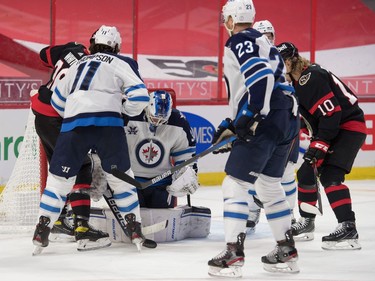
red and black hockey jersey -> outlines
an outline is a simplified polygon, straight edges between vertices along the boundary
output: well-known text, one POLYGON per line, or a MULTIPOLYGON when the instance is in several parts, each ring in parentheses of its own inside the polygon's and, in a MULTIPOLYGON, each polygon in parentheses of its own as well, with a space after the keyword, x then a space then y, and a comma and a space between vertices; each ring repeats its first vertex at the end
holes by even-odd
POLYGON ((32 108, 34 113, 46 115, 46 116, 59 117, 59 115, 52 107, 50 103, 52 92, 58 82, 64 77, 67 70, 70 66, 89 53, 85 46, 82 45, 75 42, 70 42, 64 45, 47 46, 40 51, 40 58, 44 65, 48 67, 53 69, 50 79, 46 84, 40 87, 37 94, 31 97, 32 108))
POLYGON ((336 137, 340 129, 361 132, 365 134, 366 130, 363 110, 358 106, 358 100, 355 94, 337 77, 332 73, 317 64, 312 64, 302 72, 301 76, 295 85, 296 94, 299 100, 299 109, 302 117, 313 138, 318 138, 328 142, 336 137))

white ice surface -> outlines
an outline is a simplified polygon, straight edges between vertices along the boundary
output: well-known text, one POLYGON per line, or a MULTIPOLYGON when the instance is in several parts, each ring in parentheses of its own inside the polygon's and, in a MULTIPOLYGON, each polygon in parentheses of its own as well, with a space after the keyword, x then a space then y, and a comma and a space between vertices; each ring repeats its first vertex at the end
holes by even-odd
MULTIPOLYGON (((68 244, 52 243, 46 248, 40 256, 32 257, 33 246, 31 240, 33 234, 0 234, 0 281, 17 280, 24 281, 90 281, 95 280, 108 281, 131 280, 215 280, 207 274, 207 261, 224 249, 224 238, 222 218, 222 197, 220 187, 201 187, 191 198, 193 205, 209 207, 212 212, 211 234, 206 239, 188 239, 181 241, 166 243, 160 243, 156 249, 144 249, 139 253, 134 245, 117 243, 108 248, 87 252, 77 252, 75 243, 68 244)), ((302 280, 306 281, 319 280, 341 281, 366 280, 375 280, 375 222, 374 218, 375 210, 375 181, 347 181, 352 194, 353 208, 356 213, 357 223, 362 250, 352 251, 325 251, 321 249, 321 237, 333 231, 337 224, 323 192, 324 216, 316 219, 315 241, 297 243, 299 254, 299 265, 301 272, 297 274, 273 274, 264 271, 260 260, 261 256, 266 254, 274 248, 274 242, 263 212, 255 233, 246 237, 245 248, 246 260, 243 269, 243 280, 302 280)), ((180 200, 180 204, 185 204, 184 200, 180 200)), ((222 278, 218 280, 227 280, 222 278)))

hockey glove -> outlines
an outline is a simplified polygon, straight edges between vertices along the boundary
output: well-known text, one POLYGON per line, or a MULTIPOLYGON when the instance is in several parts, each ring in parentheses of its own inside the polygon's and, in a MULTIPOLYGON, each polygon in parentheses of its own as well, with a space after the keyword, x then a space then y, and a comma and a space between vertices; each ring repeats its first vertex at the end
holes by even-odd
POLYGON ((316 166, 319 167, 321 166, 324 160, 325 156, 328 151, 329 147, 328 143, 322 140, 316 139, 314 139, 310 144, 308 149, 305 153, 303 157, 303 159, 309 163, 310 164, 316 163, 316 166))
POLYGON ((259 124, 263 119, 263 118, 260 114, 260 113, 255 110, 251 110, 248 106, 248 108, 242 111, 240 116, 237 120, 235 124, 235 131, 237 135, 239 138, 244 140, 248 143, 254 135, 255 136, 257 128, 259 124))
POLYGON ((198 188, 199 186, 196 171, 195 173, 194 169, 190 166, 187 167, 182 169, 176 172, 172 175, 172 184, 166 187, 166 189, 170 195, 177 197, 180 197, 185 196, 189 194, 193 194, 198 188))
MULTIPOLYGON (((227 118, 221 122, 213 136, 212 143, 214 145, 229 137, 233 136, 235 131, 231 118, 227 118)), ((230 142, 223 146, 213 152, 213 154, 224 153, 225 153, 230 151, 232 147, 232 143, 230 142)))

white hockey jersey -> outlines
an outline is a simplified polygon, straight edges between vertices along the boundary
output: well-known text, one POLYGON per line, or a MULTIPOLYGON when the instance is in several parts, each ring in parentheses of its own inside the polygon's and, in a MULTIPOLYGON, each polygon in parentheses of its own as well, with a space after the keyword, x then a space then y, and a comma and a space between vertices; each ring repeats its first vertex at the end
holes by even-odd
MULTIPOLYGON (((151 132, 149 125, 143 112, 140 116, 130 118, 129 122, 125 129, 127 138, 132 169, 137 180, 145 181, 158 175, 169 169, 174 165, 177 165, 192 157, 196 151, 196 143, 190 125, 184 116, 178 110, 173 109, 167 124, 161 125, 157 127, 155 133, 151 132)), ((157 183, 158 186, 163 185, 170 184, 171 180, 170 177, 157 183)))
POLYGON ((236 121, 241 115, 243 110, 249 106, 259 112, 263 117, 267 116, 271 109, 283 109, 291 107, 291 103, 290 98, 286 96, 295 90, 286 81, 285 76, 286 70, 282 59, 276 48, 271 44, 266 37, 254 29, 250 28, 245 30, 230 37, 226 43, 224 54, 224 72, 231 111, 231 119, 236 121))
POLYGON ((132 117, 140 114, 147 105, 149 100, 148 92, 144 83, 138 71, 138 65, 133 59, 110 53, 97 53, 95 54, 86 56, 70 67, 65 78, 60 81, 54 90, 51 100, 51 104, 60 115, 64 118, 61 131, 70 131, 76 127, 89 126, 123 126, 122 112, 132 117), (123 104, 121 104, 124 97, 127 101, 123 104))

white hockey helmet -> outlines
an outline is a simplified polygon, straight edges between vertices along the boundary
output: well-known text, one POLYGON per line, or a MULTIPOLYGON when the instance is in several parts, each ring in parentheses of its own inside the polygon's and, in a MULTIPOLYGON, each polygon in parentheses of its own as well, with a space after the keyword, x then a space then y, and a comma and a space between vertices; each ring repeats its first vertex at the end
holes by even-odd
POLYGON ((252 0, 228 0, 226 4, 223 6, 222 10, 222 14, 224 23, 228 21, 230 15, 232 17, 233 21, 234 24, 239 23, 252 23, 254 22, 255 14, 255 8, 252 0))
POLYGON ((102 25, 92 36, 89 43, 105 45, 110 47, 115 50, 115 49, 120 50, 121 48, 121 42, 122 44, 121 36, 116 27, 112 26, 110 26, 102 25))
POLYGON ((267 33, 271 33, 273 36, 273 40, 270 40, 273 45, 275 41, 275 31, 273 26, 270 21, 266 20, 261 20, 263 21, 258 21, 254 23, 253 28, 257 30, 258 31, 263 34, 267 33))
POLYGON ((148 105, 145 109, 146 116, 150 124, 156 127, 163 124, 167 123, 172 111, 172 104, 173 106, 172 98, 168 92, 163 90, 158 90, 150 93, 150 100, 148 105))

